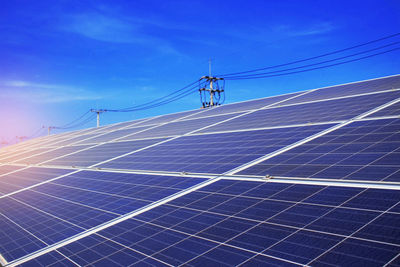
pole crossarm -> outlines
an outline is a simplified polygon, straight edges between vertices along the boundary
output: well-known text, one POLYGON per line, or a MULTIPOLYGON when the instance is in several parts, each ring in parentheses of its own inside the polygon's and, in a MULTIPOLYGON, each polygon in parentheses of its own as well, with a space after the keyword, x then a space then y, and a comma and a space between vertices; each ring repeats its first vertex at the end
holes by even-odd
POLYGON ((202 106, 203 108, 216 106, 220 105, 224 102, 225 96, 224 92, 226 91, 224 90, 225 84, 225 79, 223 78, 211 76, 203 76, 199 79, 201 80, 205 80, 205 86, 199 89, 201 102, 202 102, 202 106), (219 85, 219 81, 223 81, 223 83, 219 85), (206 99, 209 97, 209 100, 206 99))

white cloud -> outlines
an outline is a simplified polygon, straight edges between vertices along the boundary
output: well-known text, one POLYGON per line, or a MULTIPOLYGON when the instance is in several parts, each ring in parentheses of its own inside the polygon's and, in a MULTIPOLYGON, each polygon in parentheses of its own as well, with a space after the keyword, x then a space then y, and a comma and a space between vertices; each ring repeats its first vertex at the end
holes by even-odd
POLYGON ((46 103, 70 102, 74 101, 97 100, 104 98, 104 97, 94 92, 81 88, 71 86, 55 84, 36 83, 25 81, 5 81, 0 87, 1 92, 0 98, 7 99, 22 99, 29 102, 46 103))
POLYGON ((62 23, 59 28, 63 31, 78 34, 86 38, 102 42, 134 44, 142 45, 150 47, 164 54, 183 55, 174 48, 169 41, 157 36, 156 32, 169 30, 168 26, 158 22, 145 20, 137 18, 128 17, 118 14, 107 15, 97 12, 92 12, 88 13, 83 13, 68 15, 62 17, 62 23))
POLYGON ((88 38, 100 41, 108 42, 121 43, 142 43, 143 39, 136 35, 135 34, 137 27, 134 25, 125 21, 95 13, 84 13, 80 14, 71 15, 66 17, 66 23, 62 27, 63 30, 76 33, 88 38))
POLYGON ((332 31, 336 29, 330 22, 320 22, 314 24, 307 27, 302 28, 290 25, 279 25, 275 27, 274 26, 274 31, 277 32, 283 33, 290 36, 308 36, 319 35, 327 33, 332 31))

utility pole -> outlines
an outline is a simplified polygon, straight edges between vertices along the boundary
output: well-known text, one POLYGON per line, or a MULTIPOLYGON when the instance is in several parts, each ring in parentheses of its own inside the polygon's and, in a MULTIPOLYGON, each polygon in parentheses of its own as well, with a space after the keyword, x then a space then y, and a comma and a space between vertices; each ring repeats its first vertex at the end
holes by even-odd
MULTIPOLYGON (((54 126, 49 126, 47 127, 48 129, 48 136, 50 136, 51 132, 52 129, 56 129, 55 128, 54 126)), ((44 126, 43 127, 44 129, 44 126)))
POLYGON ((106 110, 102 109, 92 109, 89 111, 97 113, 97 127, 100 127, 100 113, 106 112, 106 110))
POLYGON ((225 96, 224 89, 225 85, 225 81, 224 78, 220 78, 212 76, 212 58, 210 57, 208 61, 209 65, 209 74, 208 76, 204 76, 200 78, 200 84, 204 84, 204 86, 199 89, 201 102, 202 102, 202 106, 203 108, 216 106, 220 105, 224 102, 225 96), (223 81, 220 85, 219 81, 223 81), (205 80, 205 83, 202 83, 203 80, 205 80), (209 100, 206 99, 209 97, 209 100))
MULTIPOLYGON (((222 78, 214 77, 210 75, 211 76, 204 76, 199 79, 201 80, 205 80, 206 82, 206 86, 202 88, 199 89, 201 97, 202 98, 202 92, 204 91, 209 93, 209 101, 205 100, 205 101, 202 100, 202 104, 204 108, 207 107, 211 107, 222 104, 221 103, 221 92, 223 95, 224 91, 224 85, 220 85, 219 86, 218 81, 224 81, 224 79, 222 78), (208 84, 209 88, 206 88, 208 84), (217 99, 216 97, 217 94, 217 99)), ((211 65, 209 68, 210 74, 211 72, 211 65)), ((211 60, 210 58, 210 62, 211 64, 211 60)))

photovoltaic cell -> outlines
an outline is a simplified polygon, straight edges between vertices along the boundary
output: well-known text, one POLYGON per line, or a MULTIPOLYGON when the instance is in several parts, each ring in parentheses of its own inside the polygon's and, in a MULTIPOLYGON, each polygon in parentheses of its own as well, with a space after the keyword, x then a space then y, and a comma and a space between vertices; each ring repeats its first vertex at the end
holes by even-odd
POLYGON ((29 157, 33 155, 42 153, 48 151, 48 148, 40 148, 36 149, 29 150, 23 151, 20 152, 22 153, 17 153, 1 159, 0 160, 3 163, 8 163, 13 162, 19 160, 23 158, 29 157))
POLYGON ((296 127, 281 129, 275 129, 255 131, 202 135, 184 136, 176 139, 136 153, 116 159, 106 163, 99 165, 99 167, 140 170, 173 171, 216 173, 222 173, 269 153, 323 130, 332 125, 313 125, 315 126, 296 127))
MULTIPOLYGON (((0 225, 5 232, 10 228, 14 229, 15 222, 23 224, 18 232, 21 237, 21 243, 16 243, 10 239, 16 235, 4 233, 4 237, 0 234, 0 243, 4 243, 4 251, 11 251, 13 247, 21 255, 24 250, 23 240, 32 239, 32 242, 26 245, 35 249, 60 241, 59 237, 66 233, 77 234, 108 221, 119 216, 133 211, 151 203, 181 191, 205 180, 200 178, 145 175, 87 171, 83 171, 61 178, 15 194, 11 197, 0 198, 0 212, 3 216, 4 225, 0 225), (48 228, 53 230, 49 239, 42 236, 49 231, 48 228), (24 231, 26 225, 32 225, 31 233, 24 231), (21 214, 12 211, 15 209, 21 210, 21 214), (46 225, 42 225, 42 219, 46 225)), ((29 250, 25 253, 33 252, 29 250)))
POLYGON ((80 142, 80 141, 88 139, 93 137, 99 134, 94 133, 92 134, 81 135, 71 138, 69 138, 63 141, 52 144, 55 146, 60 146, 73 145, 80 142))
POLYGON ((136 120, 127 122, 119 123, 111 125, 108 125, 100 127, 98 131, 95 132, 98 134, 116 130, 121 130, 122 128, 135 127, 139 127, 141 123, 145 122, 148 119, 138 119, 140 120, 136 120))
POLYGON ((383 109, 368 116, 369 117, 376 117, 391 116, 395 116, 400 115, 400 102, 399 102, 383 109))
POLYGON ((141 131, 148 129, 150 126, 146 126, 142 127, 138 127, 126 129, 118 130, 114 131, 90 138, 90 139, 79 142, 79 144, 91 144, 96 143, 107 142, 111 141, 115 139, 118 139, 125 136, 134 134, 141 131))
POLYGON ((400 182, 400 119, 386 119, 382 120, 374 120, 354 122, 348 125, 274 157, 240 172, 240 174, 265 175, 296 177, 305 177, 331 179, 382 181, 400 182))
POLYGON ((390 77, 386 77, 377 79, 354 83, 323 88, 314 91, 303 95, 293 99, 284 103, 291 104, 319 100, 346 96, 383 91, 396 89, 400 89, 400 75, 390 77))
POLYGON ((71 170, 43 168, 31 167, 20 171, 5 175, 0 177, 0 195, 8 194, 13 192, 45 181, 69 173, 73 171, 71 170))
POLYGON ((400 118, 384 119, 376 117, 397 115, 398 103, 370 115, 367 119, 353 121, 345 126, 296 147, 289 147, 294 143, 380 106, 400 97, 400 75, 380 79, 261 99, 207 109, 190 111, 45 137, 8 147, 0 151, 0 162, 20 161, 23 165, 43 162, 43 155, 52 160, 51 164, 64 166, 94 166, 155 171, 154 175, 132 174, 94 168, 90 170, 13 167, 14 162, 0 167, 0 253, 9 262, 19 263, 21 259, 31 253, 34 257, 23 266, 74 266, 78 265, 113 266, 145 265, 158 266, 194 265, 199 266, 325 266, 350 265, 375 266, 400 264, 400 190, 395 190, 400 177, 400 118), (167 175, 162 171, 202 172, 214 177, 282 148, 287 150, 241 172, 242 175, 268 175, 302 179, 300 183, 276 183, 274 179, 230 180, 225 176, 212 181, 183 175, 178 177, 167 175), (268 106, 269 107, 207 129, 202 132, 167 140, 153 137, 181 135, 249 110, 268 106), (59 146, 88 139, 92 148, 76 153, 78 146, 68 146, 55 150, 59 146), (121 141, 97 145, 92 142, 106 142, 130 134, 135 141, 121 141), (106 226, 101 230, 82 239, 81 233, 100 225, 106 226), (313 180, 307 178, 328 179, 331 186, 312 185, 313 180), (118 223, 112 220, 128 214, 135 215, 118 223), (359 180, 343 186, 343 182, 331 179, 359 180), (62 241, 60 248, 52 250, 51 245, 62 241), (160 205, 158 201, 172 197, 170 201, 160 205), (203 181, 214 182, 202 188, 203 181), (39 249, 47 253, 36 257, 39 249), (368 188, 371 184, 384 189, 368 188), (138 134, 137 131, 155 127, 138 134), (64 242, 73 237, 73 243, 64 242), (301 184, 304 178, 309 184, 301 184))
POLYGON ((301 93, 292 93, 294 94, 289 94, 253 100, 238 103, 228 104, 208 109, 204 112, 192 116, 189 118, 194 118, 208 116, 219 115, 227 113, 235 112, 240 112, 252 110, 260 108, 280 102, 300 94, 301 93))
POLYGON ((83 171, 54 181, 37 187, 31 190, 50 196, 70 201, 98 209, 111 212, 122 215, 179 192, 184 189, 195 185, 205 180, 199 178, 181 177, 128 174, 101 173, 90 171, 83 171))
POLYGON ((0 211, 1 215, 0 224, 0 252, 8 262, 46 246, 45 244, 53 244, 64 239, 69 237, 82 231, 79 227, 73 225, 62 220, 34 209, 12 198, 8 197, 0 199, 0 211))
MULTIPOLYGON (((395 222, 400 218, 400 214, 391 211, 391 207, 400 201, 400 190, 387 190, 286 184, 243 181, 222 180, 191 193, 92 235, 58 249, 66 256, 82 265, 99 263, 110 264, 116 262, 121 265, 126 264, 146 264, 148 259, 161 265, 235 265, 261 265, 265 266, 284 265, 339 265, 348 262, 359 262, 358 257, 363 256, 362 263, 366 265, 384 265, 398 254, 400 247, 399 235, 394 234, 399 228, 395 222), (392 195, 390 201, 378 207, 372 204, 377 196, 382 193, 392 195), (374 234, 375 227, 379 226, 390 215, 392 227, 382 228, 378 233, 374 234), (119 261, 119 255, 123 256, 123 262, 119 261), (94 257, 81 256, 90 254, 94 257)), ((42 260, 37 258, 36 263, 42 260)))
POLYGON ((145 139, 147 140, 127 141, 123 142, 107 143, 102 145, 96 146, 87 150, 82 151, 53 160, 46 163, 47 165, 66 166, 76 166, 87 167, 101 162, 124 154, 130 152, 152 145, 159 142, 163 141, 165 139, 145 139))
POLYGON ((55 149, 54 150, 50 149, 50 151, 36 155, 34 154, 30 157, 23 158, 19 160, 15 160, 15 163, 36 164, 37 164, 50 160, 54 159, 58 157, 62 156, 82 150, 87 148, 91 146, 85 145, 78 145, 76 146, 68 146, 55 149))
POLYGON ((203 111, 199 109, 197 110, 195 110, 182 112, 170 114, 165 115, 152 118, 152 119, 147 120, 140 124, 140 126, 145 126, 159 124, 164 123, 171 122, 178 119, 188 118, 199 112, 203 111))
POLYGON ((228 131, 232 130, 249 129, 286 125, 304 124, 309 123, 347 120, 370 110, 399 97, 400 97, 400 91, 384 93, 371 95, 367 95, 334 100, 325 101, 267 109, 258 111, 206 129, 200 132, 228 131))
POLYGON ((131 140, 143 138, 150 138, 170 136, 182 135, 204 127, 212 125, 212 124, 220 122, 238 115, 238 113, 233 114, 229 114, 225 115, 208 117, 204 118, 188 120, 184 120, 170 123, 157 127, 135 134, 123 138, 120 140, 131 140))
POLYGON ((1 165, 0 168, 0 175, 2 175, 10 172, 15 171, 19 169, 21 169, 24 167, 20 166, 16 166, 6 165, 1 165))

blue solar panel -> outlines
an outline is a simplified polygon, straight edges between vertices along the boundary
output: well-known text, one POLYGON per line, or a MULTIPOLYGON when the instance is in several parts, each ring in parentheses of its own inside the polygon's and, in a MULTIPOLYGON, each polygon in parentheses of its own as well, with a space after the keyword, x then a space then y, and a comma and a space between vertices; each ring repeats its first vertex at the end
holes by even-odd
POLYGON ((43 153, 48 151, 50 149, 46 148, 41 148, 37 149, 29 150, 18 151, 18 152, 14 154, 0 159, 0 163, 8 163, 13 162, 20 159, 32 156, 33 155, 43 153))
POLYGON ((199 110, 195 110, 182 112, 170 114, 165 115, 152 118, 143 122, 137 125, 140 126, 154 125, 159 124, 169 122, 180 119, 186 118, 190 119, 189 118, 200 112, 202 112, 202 110, 198 109, 199 110))
MULTIPOLYGON (((225 180, 221 180, 201 189, 146 212, 87 237, 58 249, 65 256, 81 265, 101 263, 108 264, 121 263, 115 254, 121 255, 125 264, 145 264, 149 261, 159 265, 241 265, 306 265, 343 264, 347 260, 360 262, 366 265, 376 264, 383 265, 395 257, 400 250, 399 226, 395 223, 400 219, 400 214, 391 209, 400 199, 400 190, 391 190, 333 187, 225 180), (392 195, 391 201, 379 206, 371 205, 380 193, 392 195), (365 255, 361 262, 356 259, 361 255, 365 255), (378 229, 383 224, 387 226, 378 229), (358 208, 353 203, 358 203, 358 208)), ((40 257, 34 263, 43 262, 40 257)))
POLYGON ((103 172, 83 171, 40 185, 5 198, 0 198, 0 213, 3 217, 0 222, 0 243, 4 243, 4 247, 0 246, 0 253, 7 251, 13 251, 6 248, 14 247, 18 256, 7 257, 8 261, 20 257, 41 248, 94 227, 111 220, 119 216, 133 211, 195 185, 205 180, 198 178, 128 174, 103 172), (17 231, 21 238, 16 241, 11 240, 14 234, 5 234, 11 231, 17 231), (26 239, 32 240, 28 245, 33 250, 24 250, 26 239), (22 230, 26 228, 29 232, 22 230))
POLYGON ((32 208, 12 198, 9 197, 0 199, 0 211, 2 215, 0 223, 1 243, 2 245, 0 253, 4 256, 5 253, 12 253, 7 257, 5 257, 7 261, 13 260, 36 250, 44 247, 48 244, 53 244, 64 239, 69 237, 82 231, 80 228, 62 220, 49 215, 32 208), (8 233, 13 233, 13 235, 9 235, 8 233))
POLYGON ((400 118, 383 119, 376 117, 398 115, 396 104, 363 118, 356 117, 400 97, 400 75, 381 79, 250 101, 207 109, 184 112, 46 137, 12 146, 0 152, 0 161, 9 165, 0 165, 0 262, 8 261, 11 266, 73 266, 80 265, 127 266, 131 265, 172 266, 184 265, 193 266, 261 266, 392 265, 400 264, 400 164, 400 118), (197 131, 202 128, 242 114, 250 110, 250 114, 197 131), (253 175, 268 175, 262 180, 253 175), (75 142, 88 145, 70 145, 75 142), (179 176, 170 172, 182 172, 179 176), (40 168, 28 164, 39 164, 40 168))
POLYGON ((383 91, 395 89, 400 89, 400 74, 395 76, 387 77, 371 80, 360 82, 341 85, 322 88, 295 98, 284 103, 290 104, 326 99, 346 96, 383 91))
POLYGON ((183 120, 175 122, 173 122, 150 129, 121 139, 122 140, 131 140, 143 138, 151 138, 169 136, 173 136, 182 135, 202 128, 225 120, 231 118, 240 114, 239 112, 234 114, 222 115, 196 119, 187 120, 183 120))
POLYGON ((248 115, 240 117, 224 123, 206 129, 200 132, 227 131, 232 130, 249 129, 275 126, 323 122, 347 120, 388 102, 396 98, 400 97, 400 91, 362 96, 304 104, 260 110, 248 115))
POLYGON ((1 165, 0 168, 0 175, 2 175, 10 172, 15 171, 24 167, 20 166, 16 166, 6 165, 1 165))
POLYGON ((79 142, 79 144, 93 144, 98 143, 111 141, 115 139, 120 138, 124 136, 134 134, 140 131, 142 131, 147 129, 151 126, 145 126, 143 127, 139 127, 124 129, 120 130, 112 131, 108 133, 103 133, 102 135, 98 135, 92 138, 79 142))
POLYGON ((252 110, 264 107, 275 104, 279 102, 284 101, 290 98, 300 94, 301 93, 292 93, 294 94, 289 94, 271 97, 260 99, 246 101, 244 102, 229 104, 208 109, 204 112, 199 113, 192 116, 189 118, 194 118, 198 117, 209 116, 224 114, 228 113, 235 112, 235 113, 240 112, 252 110))
POLYGON ((384 120, 372 120, 355 122, 346 126, 272 158, 242 171, 241 174, 284 176, 293 177, 306 177, 332 179, 387 181, 400 182, 400 152, 399 148, 400 132, 400 119, 386 119, 384 120))
POLYGON ((206 172, 209 173, 222 173, 269 153, 323 130, 332 125, 315 125, 312 126, 285 128, 245 132, 239 132, 218 134, 185 136, 127 156, 119 158, 98 166, 108 168, 164 171, 206 172))
POLYGON ((62 156, 79 151, 85 149, 89 147, 88 145, 79 145, 75 146, 68 146, 55 149, 47 149, 51 151, 40 153, 32 153, 30 157, 23 158, 19 160, 15 160, 14 162, 16 163, 35 164, 41 163, 62 156))
POLYGON ((72 170, 58 169, 38 168, 32 167, 20 171, 5 175, 0 178, 0 195, 4 194, 8 194, 13 192, 42 182, 68 173, 72 172, 72 170))
POLYGON ((369 117, 375 117, 392 116, 396 116, 400 115, 400 102, 399 102, 383 109, 368 116, 369 117))
POLYGON ((69 155, 47 162, 46 164, 50 165, 69 166, 78 166, 85 167, 105 161, 124 154, 130 152, 152 145, 159 142, 163 141, 165 139, 149 139, 145 140, 129 141, 123 142, 107 143, 102 145, 96 146, 87 150, 86 150, 69 155))

